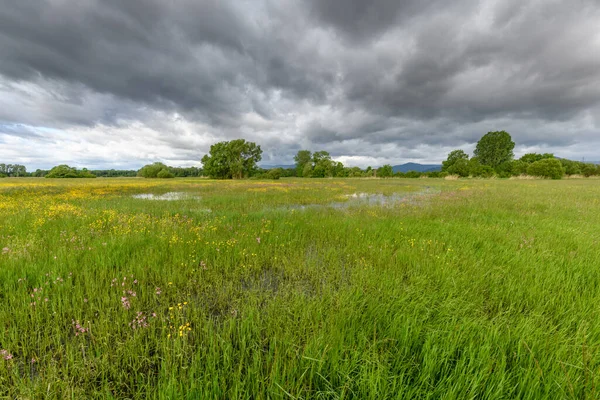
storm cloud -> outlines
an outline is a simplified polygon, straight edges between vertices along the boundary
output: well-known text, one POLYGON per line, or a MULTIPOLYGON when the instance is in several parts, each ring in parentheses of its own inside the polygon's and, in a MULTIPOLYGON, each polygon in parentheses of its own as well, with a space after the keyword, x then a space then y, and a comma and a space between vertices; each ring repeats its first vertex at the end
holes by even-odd
POLYGON ((298 149, 327 150, 347 164, 364 166, 412 161, 440 162, 452 148, 472 149, 477 139, 490 130, 508 130, 517 144, 516 154, 532 151, 552 152, 562 157, 600 159, 600 79, 600 4, 595 0, 496 0, 426 1, 358 0, 127 0, 0 0, 0 162, 19 162, 31 167, 47 167, 63 162, 90 167, 136 167, 158 160, 177 165, 196 165, 213 142, 241 137, 262 144, 265 164, 290 163, 298 149))

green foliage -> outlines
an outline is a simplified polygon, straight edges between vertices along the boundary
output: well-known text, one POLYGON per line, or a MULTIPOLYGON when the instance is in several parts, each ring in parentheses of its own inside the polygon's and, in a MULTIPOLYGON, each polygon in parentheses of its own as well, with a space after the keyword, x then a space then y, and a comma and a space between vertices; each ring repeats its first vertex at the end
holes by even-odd
POLYGON ((538 154, 540 153, 528 153, 524 155, 518 160, 530 164, 543 159, 554 158, 554 155, 550 153, 538 154))
POLYGON ((27 176, 27 174, 26 167, 22 165, 18 164, 8 164, 0 163, 0 174, 4 175, 7 177, 22 177, 27 176))
POLYGON ((464 158, 457 158, 445 171, 452 175, 457 175, 461 177, 465 177, 469 176, 470 172, 469 167, 469 161, 464 158))
POLYGON ((248 142, 243 139, 239 139, 226 142, 220 142, 211 146, 209 154, 205 155, 202 159, 205 174, 215 179, 239 179, 250 176, 257 170, 257 164, 262 158, 262 152, 261 147, 252 142, 248 142))
POLYGON ((585 177, 595 176, 600 174, 600 166, 594 165, 595 164, 585 163, 581 168, 581 172, 585 177))
MULTIPOLYGON (((469 160, 468 165, 468 174, 473 177, 489 178, 495 175, 494 169, 488 165, 482 165, 479 161, 478 157, 474 157, 469 160)), ((463 176, 459 172, 458 175, 463 176)))
POLYGON ((47 178, 96 178, 96 176, 92 174, 85 168, 80 171, 78 171, 75 167, 71 167, 67 165, 60 165, 52 168, 45 176, 47 178))
POLYGON ((577 175, 582 173, 582 163, 575 161, 565 159, 561 159, 560 161, 562 165, 565 170, 565 174, 568 175, 577 175))
POLYGON ((377 169, 377 176, 383 178, 388 178, 393 176, 393 169, 391 165, 389 164, 387 164, 377 169))
POLYGON ((513 176, 517 176, 527 174, 527 168, 528 168, 530 164, 524 161, 520 160, 514 160, 510 162, 510 174, 513 176))
POLYGON ((552 158, 544 159, 535 162, 530 165, 527 170, 527 173, 532 176, 543 177, 554 179, 561 179, 565 173, 565 171, 560 161, 556 159, 552 158))
POLYGON ((489 132, 479 140, 474 151, 474 155, 479 158, 479 162, 483 165, 488 165, 495 169, 497 167, 503 163, 512 161, 514 155, 513 151, 515 144, 512 140, 511 135, 504 131, 497 131, 495 132, 489 132))
POLYGON ((270 169, 266 174, 266 176, 268 179, 279 180, 282 176, 284 174, 284 170, 281 168, 273 168, 275 169, 270 169))
POLYGON ((158 173, 156 177, 158 178, 165 179, 175 178, 175 175, 165 168, 158 172, 158 173))
MULTIPOLYGON (((462 164, 462 160, 467 161, 469 160, 469 156, 462 150, 458 149, 450 152, 446 160, 442 162, 442 171, 446 171, 451 172, 448 170, 458 162, 461 162, 461 166, 462 164)), ((458 167, 462 169, 462 166, 461 167, 458 167)))
POLYGON ((359 167, 352 167, 350 168, 346 168, 346 176, 351 177, 362 177, 364 173, 359 167))
POLYGON ((0 178, 7 178, 8 176, 8 175, 4 173, 0 173, 0 178))
POLYGON ((308 163, 306 164, 305 164, 302 172, 302 176, 305 178, 311 177, 313 172, 313 168, 312 163, 308 163))
POLYGON ((138 172, 138 176, 140 176, 146 178, 157 178, 159 173, 163 170, 168 170, 168 166, 164 164, 159 162, 154 162, 156 163, 146 165, 141 168, 138 172))
POLYGON ((423 174, 423 173, 416 171, 408 171, 402 175, 404 176, 402 177, 409 178, 419 178, 424 175, 423 174))
POLYGON ((300 177, 304 176, 304 169, 306 165, 312 162, 312 153, 308 150, 299 150, 297 154, 294 156, 294 160, 296 165, 296 168, 297 176, 300 177))

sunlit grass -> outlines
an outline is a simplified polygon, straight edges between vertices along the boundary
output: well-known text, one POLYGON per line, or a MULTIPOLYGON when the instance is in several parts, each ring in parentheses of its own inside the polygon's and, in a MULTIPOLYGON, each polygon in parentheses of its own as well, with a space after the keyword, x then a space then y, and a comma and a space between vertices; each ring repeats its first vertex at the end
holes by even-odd
POLYGON ((0 181, 0 395, 10 398, 469 398, 597 398, 600 381, 600 290, 600 180, 498 180, 376 179, 248 181, 106 179, 78 180, 7 179, 0 181), (406 200, 379 207, 356 203, 340 209, 329 205, 350 200, 353 193, 410 194, 406 200), (136 199, 133 194, 183 192, 190 195, 174 201, 136 199))

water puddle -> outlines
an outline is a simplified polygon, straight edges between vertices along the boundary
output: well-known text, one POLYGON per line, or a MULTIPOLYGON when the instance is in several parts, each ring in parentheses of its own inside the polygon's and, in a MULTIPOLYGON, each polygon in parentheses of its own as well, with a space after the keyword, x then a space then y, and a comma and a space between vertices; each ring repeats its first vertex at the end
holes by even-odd
POLYGON ((150 193, 146 193, 133 195, 132 197, 138 199, 152 200, 163 201, 191 200, 199 199, 199 197, 190 194, 185 192, 168 192, 161 195, 150 193))
POLYGON ((438 193, 441 191, 430 187, 427 187, 422 190, 411 192, 394 193, 387 195, 380 193, 372 193, 360 192, 344 195, 347 200, 328 203, 326 204, 308 204, 304 205, 298 204, 291 205, 283 208, 289 210, 302 210, 318 208, 330 208, 342 210, 351 208, 364 206, 383 207, 392 207, 401 203, 413 205, 417 204, 423 200, 423 196, 438 193))

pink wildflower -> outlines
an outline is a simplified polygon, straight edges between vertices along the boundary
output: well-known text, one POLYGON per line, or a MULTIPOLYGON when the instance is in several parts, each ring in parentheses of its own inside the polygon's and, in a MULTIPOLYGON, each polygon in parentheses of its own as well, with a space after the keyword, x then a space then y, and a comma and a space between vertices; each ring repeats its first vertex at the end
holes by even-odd
POLYGON ((8 352, 7 350, 3 349, 1 350, 0 351, 0 357, 1 355, 4 360, 9 360, 13 358, 13 355, 8 352))
POLYGON ((121 296, 121 301, 122 305, 126 310, 130 309, 130 303, 127 297, 123 296, 122 298, 121 296))

